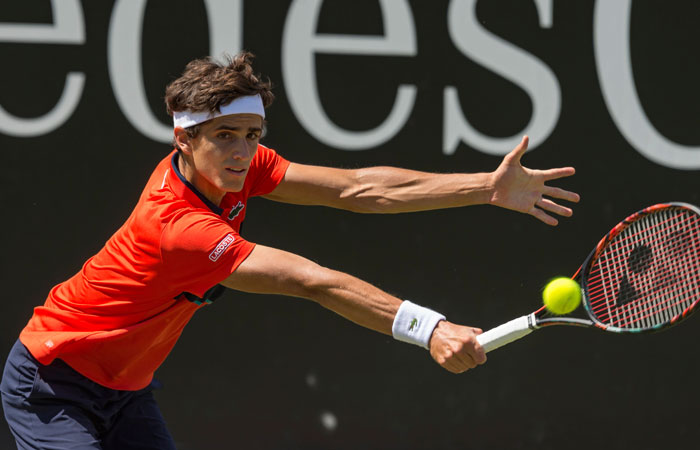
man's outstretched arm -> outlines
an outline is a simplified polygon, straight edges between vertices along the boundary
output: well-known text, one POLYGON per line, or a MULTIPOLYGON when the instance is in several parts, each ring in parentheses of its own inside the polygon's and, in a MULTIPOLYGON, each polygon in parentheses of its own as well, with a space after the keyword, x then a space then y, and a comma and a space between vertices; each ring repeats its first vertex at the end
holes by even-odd
MULTIPOLYGON (((312 300, 350 320, 360 325, 385 334, 392 335, 392 326, 396 332, 395 319, 403 301, 353 276, 323 267, 298 255, 257 244, 251 254, 222 284, 227 287, 245 292, 286 295, 312 300)), ((428 334, 427 345, 434 360, 451 372, 460 373, 486 361, 486 355, 475 339, 481 333, 480 329, 453 324, 442 319, 428 334)), ((412 304, 406 303, 403 311, 412 304)))
POLYGON ((458 207, 480 204, 489 204, 529 214, 550 225, 555 225, 559 222, 551 215, 572 216, 572 210, 557 203, 558 200, 577 202, 579 198, 578 194, 544 184, 549 181, 573 175, 575 171, 572 167, 544 170, 534 170, 521 166, 520 159, 527 149, 528 138, 524 137, 520 144, 505 157, 497 169, 490 173, 474 173, 438 174, 388 167, 377 167, 349 170, 297 164, 291 164, 281 184, 265 197, 273 200, 296 204, 328 206, 363 213, 399 213, 458 207))

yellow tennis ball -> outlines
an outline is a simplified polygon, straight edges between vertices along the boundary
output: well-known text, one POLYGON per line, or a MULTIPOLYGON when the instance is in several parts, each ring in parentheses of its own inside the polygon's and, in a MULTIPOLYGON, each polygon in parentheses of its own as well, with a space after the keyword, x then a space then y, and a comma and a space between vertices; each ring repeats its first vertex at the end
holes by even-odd
POLYGON ((575 280, 565 277, 559 277, 551 280, 544 289, 542 295, 544 304, 549 311, 555 314, 566 314, 576 309, 580 304, 582 295, 580 286, 575 280))

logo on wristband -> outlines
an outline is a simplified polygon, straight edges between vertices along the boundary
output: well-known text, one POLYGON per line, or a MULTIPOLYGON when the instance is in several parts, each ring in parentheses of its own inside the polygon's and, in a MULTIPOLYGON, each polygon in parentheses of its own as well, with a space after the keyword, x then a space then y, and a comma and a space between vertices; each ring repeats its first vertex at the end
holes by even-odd
POLYGON ((417 327, 418 323, 418 319, 417 318, 413 318, 410 324, 409 331, 413 331, 414 328, 417 327))

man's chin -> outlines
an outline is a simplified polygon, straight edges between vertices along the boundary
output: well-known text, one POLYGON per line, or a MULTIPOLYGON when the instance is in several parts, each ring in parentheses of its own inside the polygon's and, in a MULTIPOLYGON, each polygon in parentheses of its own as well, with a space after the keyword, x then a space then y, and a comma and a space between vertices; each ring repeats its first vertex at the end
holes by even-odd
POLYGON ((229 193, 236 193, 241 192, 244 186, 244 183, 229 183, 224 186, 224 187, 223 191, 229 193))

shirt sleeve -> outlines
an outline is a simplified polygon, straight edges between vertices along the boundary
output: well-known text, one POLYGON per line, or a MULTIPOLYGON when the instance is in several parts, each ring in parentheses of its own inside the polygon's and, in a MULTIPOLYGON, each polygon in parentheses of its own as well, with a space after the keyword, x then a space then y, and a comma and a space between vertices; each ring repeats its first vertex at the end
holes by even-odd
POLYGON ((283 179, 290 162, 281 156, 276 151, 259 144, 256 154, 251 164, 251 170, 250 175, 253 175, 249 196, 258 196, 268 194, 278 186, 283 179))
POLYGON ((178 286, 182 283, 181 290, 202 298, 205 292, 225 279, 249 256, 255 245, 245 240, 225 222, 212 213, 200 212, 196 211, 187 213, 167 225, 163 232, 161 240, 161 250, 164 267, 169 273, 171 279, 177 279, 178 286))

